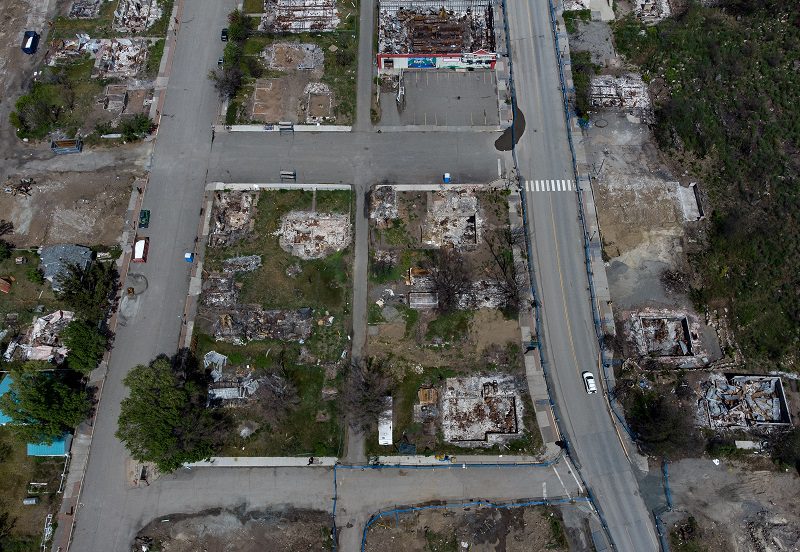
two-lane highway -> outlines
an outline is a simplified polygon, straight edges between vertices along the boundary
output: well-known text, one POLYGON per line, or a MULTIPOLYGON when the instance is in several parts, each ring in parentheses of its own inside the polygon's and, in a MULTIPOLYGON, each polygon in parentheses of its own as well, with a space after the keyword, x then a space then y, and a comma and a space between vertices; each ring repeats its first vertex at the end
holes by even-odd
POLYGON ((517 105, 524 115, 527 125, 517 145, 517 160, 528 209, 528 223, 534 250, 533 261, 540 304, 545 361, 561 416, 561 427, 570 443, 572 452, 607 524, 614 544, 618 550, 635 552, 656 551, 659 547, 650 514, 639 494, 638 485, 601 393, 587 395, 581 376, 583 370, 591 370, 599 382, 602 378, 598 368, 599 350, 594 327, 584 259, 582 229, 579 220, 575 178, 569 146, 557 63, 547 0, 508 0, 511 48, 517 105))

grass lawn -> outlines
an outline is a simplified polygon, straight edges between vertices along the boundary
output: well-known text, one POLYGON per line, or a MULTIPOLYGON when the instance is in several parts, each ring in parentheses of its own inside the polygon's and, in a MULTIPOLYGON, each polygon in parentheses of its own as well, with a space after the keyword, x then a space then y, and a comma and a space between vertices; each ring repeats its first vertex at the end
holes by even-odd
MULTIPOLYGON (((277 373, 289 380, 297 390, 298 402, 292 405, 285 417, 275 421, 267 404, 255 404, 227 410, 235 422, 253 421, 260 426, 253 435, 245 439, 233 431, 226 446, 217 453, 222 455, 253 456, 282 455, 339 455, 343 432, 335 400, 324 401, 321 392, 324 386, 340 389, 341 377, 325 382, 325 364, 331 365, 340 361, 342 353, 350 348, 348 339, 351 253, 349 249, 318 260, 304 261, 282 250, 274 233, 279 229, 281 217, 292 210, 310 210, 314 201, 313 193, 300 190, 262 191, 257 204, 255 226, 251 238, 224 249, 208 248, 206 254, 208 266, 213 269, 220 266, 223 259, 240 255, 260 254, 264 260, 262 268, 242 276, 241 303, 259 303, 266 308, 289 308, 312 307, 319 324, 315 324, 310 338, 304 344, 274 340, 254 341, 241 346, 215 341, 209 336, 199 335, 197 341, 197 354, 202 357, 208 350, 215 350, 228 356, 230 365, 239 366, 248 364, 256 370, 256 376, 277 373), (303 349, 321 362, 304 364, 299 358, 303 349), (297 277, 287 276, 286 269, 298 264, 303 270, 297 277), (317 422, 318 414, 328 419, 317 422), (328 316, 334 316, 334 321, 328 325, 328 316)), ((319 211, 350 213, 352 197, 349 191, 317 192, 316 205, 319 211)))
POLYGON ((35 458, 26 456, 26 445, 15 438, 10 427, 0 427, 0 479, 3 483, 0 487, 0 516, 4 512, 8 512, 11 519, 16 521, 10 535, 2 540, 2 550, 34 552, 38 550, 46 515, 57 512, 61 497, 57 492, 64 463, 64 458, 35 458), (39 498, 39 503, 32 506, 24 506, 21 501, 28 496, 35 496, 39 498), (28 488, 31 482, 47 483, 46 486, 28 488), (39 494, 27 492, 36 490, 43 489, 39 494))
POLYGON ((398 263, 389 270, 378 272, 375 264, 371 259, 370 279, 372 282, 380 284, 393 282, 402 279, 410 267, 418 266, 423 261, 429 258, 427 252, 423 250, 405 249, 399 252, 399 256, 398 263))
MULTIPOLYGON (((542 442, 531 401, 527 392, 523 390, 522 395, 524 406, 523 424, 525 428, 523 435, 507 444, 507 449, 496 446, 485 448, 466 448, 445 443, 440 431, 434 438, 424 434, 422 424, 413 421, 413 408, 418 400, 418 390, 423 385, 439 386, 447 378, 465 374, 447 367, 424 368, 422 375, 407 370, 404 378, 392 391, 394 402, 394 416, 393 439, 395 445, 403 441, 404 434, 409 442, 417 446, 417 454, 427 455, 440 454, 507 454, 511 453, 526 454, 535 454, 541 449, 542 442)), ((366 448, 369 455, 389 455, 398 453, 396 446, 378 446, 377 441, 377 431, 367 438, 366 448)))
POLYGON ((43 305, 45 314, 64 307, 55 297, 48 282, 40 285, 28 280, 27 273, 29 269, 38 267, 39 261, 38 255, 32 252, 14 251, 10 259, 0 262, 0 277, 14 276, 15 280, 9 293, 3 295, 0 301, 0 318, 5 319, 5 315, 9 313, 18 313, 19 324, 27 324, 32 321, 36 305, 43 305), (14 258, 22 255, 27 259, 27 263, 22 265, 16 265, 14 258))
POLYGON ((165 43, 165 39, 160 39, 148 46, 148 56, 146 62, 145 73, 148 78, 153 78, 157 77, 161 61, 164 51, 165 43))
POLYGON ((473 311, 457 311, 447 314, 443 314, 429 323, 427 328, 426 339, 431 340, 438 337, 444 341, 451 342, 460 341, 467 337, 470 327, 470 323, 473 315, 473 311))
MULTIPOLYGON (((260 269, 241 276, 240 280, 243 285, 241 296, 241 303, 258 303, 267 308, 292 308, 309 307, 327 310, 333 314, 346 314, 348 310, 346 303, 350 290, 350 248, 323 259, 304 261, 282 250, 274 233, 280 228, 280 218, 291 210, 311 210, 313 193, 297 190, 262 191, 259 200, 254 231, 251 238, 223 250, 207 249, 206 258, 210 269, 219 268, 223 259, 240 255, 260 254, 264 262, 260 269), (298 264, 303 270, 297 277, 286 276, 287 268, 298 264)), ((341 196, 336 194, 331 201, 318 192, 318 202, 338 204, 344 213, 349 211, 341 196)))
POLYGON ((246 14, 262 13, 264 10, 264 4, 263 0, 244 0, 243 5, 243 12, 246 14))
MULTIPOLYGON (((230 365, 249 365, 255 368, 256 377, 279 372, 295 386, 299 400, 279 423, 264 423, 264 410, 271 405, 260 404, 227 410, 235 424, 253 420, 260 425, 255 434, 246 439, 240 437, 234 431, 225 447, 216 453, 226 456, 339 455, 343 430, 340 424, 336 401, 323 401, 321 391, 324 385, 340 388, 341 377, 326 384, 324 380, 324 368, 320 366, 305 366, 298 361, 302 344, 276 341, 259 341, 240 346, 215 341, 209 336, 200 334, 197 340, 197 353, 200 358, 208 351, 214 350, 228 356, 230 365), (317 422, 316 417, 322 411, 330 417, 327 421, 317 422)), ((314 347, 315 335, 305 344, 314 355, 319 350, 314 347)))
POLYGON ((294 34, 289 36, 283 35, 255 34, 244 41, 243 56, 257 55, 268 45, 274 42, 296 42, 317 44, 325 54, 324 73, 321 80, 330 87, 334 95, 334 112, 337 118, 335 124, 350 124, 354 119, 355 113, 356 81, 358 53, 357 9, 354 15, 343 19, 340 29, 346 24, 350 26, 350 30, 342 30, 335 32, 294 34))

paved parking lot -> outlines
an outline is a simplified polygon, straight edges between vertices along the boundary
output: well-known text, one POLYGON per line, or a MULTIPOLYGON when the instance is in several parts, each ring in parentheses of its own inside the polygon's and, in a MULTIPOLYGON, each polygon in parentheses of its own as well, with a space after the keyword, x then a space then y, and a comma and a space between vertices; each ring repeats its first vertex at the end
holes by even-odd
POLYGON ((394 93, 382 93, 381 98, 382 115, 380 126, 419 125, 450 126, 485 126, 496 127, 499 123, 496 74, 490 70, 460 72, 452 70, 418 70, 404 72, 403 77, 405 92, 405 105, 399 108, 394 93))

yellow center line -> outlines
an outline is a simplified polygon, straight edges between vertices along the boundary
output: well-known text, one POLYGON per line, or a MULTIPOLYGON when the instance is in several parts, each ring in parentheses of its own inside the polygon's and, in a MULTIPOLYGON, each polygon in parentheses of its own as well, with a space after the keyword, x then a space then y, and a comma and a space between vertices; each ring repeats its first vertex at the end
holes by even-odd
POLYGON ((566 304, 566 294, 561 265, 560 254, 555 223, 553 204, 553 194, 547 194, 549 198, 553 235, 556 254, 559 277, 562 294, 562 301, 563 309, 567 325, 567 331, 569 339, 571 351, 575 365, 576 370, 579 376, 582 373, 577 359, 573 336, 571 329, 571 323, 566 304))

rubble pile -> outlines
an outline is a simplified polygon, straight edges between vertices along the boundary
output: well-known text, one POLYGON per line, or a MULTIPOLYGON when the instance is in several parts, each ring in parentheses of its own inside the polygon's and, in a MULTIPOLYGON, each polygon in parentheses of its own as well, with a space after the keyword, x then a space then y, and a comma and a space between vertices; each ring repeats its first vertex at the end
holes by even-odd
POLYGON ((100 10, 101 0, 74 0, 70 7, 68 14, 68 18, 83 19, 92 19, 97 17, 100 10))
POLYGON ((655 24, 664 19, 670 16, 671 12, 670 6, 668 0, 637 0, 634 4, 634 15, 646 24, 655 24))
POLYGON ((211 369, 211 381, 208 388, 208 404, 215 406, 234 406, 253 396, 261 384, 261 379, 254 378, 253 371, 249 366, 230 370, 224 370, 229 358, 215 351, 209 351, 204 357, 204 365, 206 369, 211 369))
POLYGON ((709 363, 708 354, 700 337, 702 332, 700 323, 696 316, 679 310, 665 309, 646 309, 642 311, 632 312, 628 317, 627 329, 631 341, 640 357, 656 357, 662 362, 674 363, 685 368, 698 367, 709 363))
POLYGON ((417 0, 411 3, 405 0, 380 0, 379 7, 378 53, 399 54, 458 54, 477 51, 482 49, 493 52, 495 47, 493 12, 491 0, 417 0))
POLYGON ((272 339, 284 341, 294 341, 303 342, 310 337, 312 328, 312 310, 308 308, 296 310, 265 310, 255 305, 242 305, 220 312, 214 324, 213 331, 216 340, 240 344, 250 341, 272 339))
POLYGON ((226 274, 212 273, 203 281, 202 290, 202 301, 204 305, 212 307, 233 307, 238 303, 239 293, 239 288, 232 274, 226 274))
POLYGON ((589 0, 565 0, 563 6, 564 11, 577 11, 586 10, 590 9, 590 4, 589 0))
POLYGON ((60 364, 68 354, 68 350, 63 344, 59 335, 74 318, 74 312, 60 310, 34 320, 33 324, 24 337, 12 341, 3 355, 4 359, 8 361, 14 359, 18 350, 21 358, 28 360, 34 360, 53 361, 60 364))
POLYGON ((230 258, 223 261, 223 270, 226 272, 249 272, 258 269, 262 264, 262 260, 260 255, 250 255, 248 256, 243 256, 230 258))
POLYGON ((351 243, 351 227, 348 215, 344 214, 310 212, 306 211, 291 211, 283 217, 280 228, 275 234, 279 239, 279 244, 282 249, 293 255, 306 260, 322 258, 344 249, 351 243))
POLYGON ((46 63, 50 66, 54 66, 64 62, 69 62, 88 54, 94 56, 99 51, 105 39, 92 39, 86 34, 79 34, 73 39, 67 39, 55 40, 51 42, 50 47, 46 55, 46 63))
POLYGON ((513 438, 523 431, 522 422, 523 408, 518 383, 514 377, 502 374, 497 374, 490 377, 463 377, 446 379, 439 404, 439 408, 442 414, 442 427, 445 441, 460 446, 488 446, 513 438))
POLYGON ((115 31, 132 33, 145 31, 161 18, 163 11, 157 0, 119 0, 118 6, 114 13, 114 20, 113 27, 115 31))
POLYGON ((306 98, 306 123, 313 124, 324 122, 333 122, 336 118, 332 115, 333 107, 333 95, 331 90, 326 84, 319 82, 313 82, 306 85, 303 93, 306 98))
POLYGON ((479 234, 478 198, 470 192, 463 190, 461 191, 433 192, 429 195, 428 206, 423 239, 424 244, 438 248, 452 246, 458 248, 469 248, 477 246, 479 234))
POLYGON ((271 69, 284 70, 313 70, 324 66, 324 54, 322 50, 318 45, 311 43, 278 42, 270 45, 265 48, 262 53, 266 66, 271 69))
POLYGON ((738 375, 727 378, 723 375, 714 373, 706 382, 701 383, 701 397, 699 404, 701 411, 705 413, 708 426, 715 429, 760 427, 791 424, 781 378, 772 376, 738 375))
POLYGON ((601 75, 593 77, 590 84, 590 102, 593 107, 600 108, 613 108, 634 111, 643 114, 649 113, 651 108, 649 92, 646 84, 640 75, 631 73, 618 77, 607 75, 601 75))
POLYGON ((378 228, 384 228, 388 226, 392 220, 399 218, 398 200, 396 190, 391 186, 378 186, 373 189, 370 195, 370 218, 375 221, 378 228))
POLYGON ((148 45, 145 39, 134 39, 121 38, 115 39, 102 40, 100 49, 96 55, 96 60, 92 76, 101 76, 105 78, 115 78, 132 77, 136 75, 145 63, 148 52, 148 45))
POLYGON ((483 279, 471 283, 470 291, 461 296, 459 300, 459 309, 465 310, 482 309, 499 309, 504 307, 506 303, 506 296, 504 291, 499 282, 490 280, 483 279))
POLYGON ((208 243, 209 247, 222 247, 231 245, 251 232, 254 224, 254 209, 257 203, 257 196, 249 192, 216 192, 210 224, 208 243))
POLYGON ((264 9, 259 26, 259 30, 277 33, 281 32, 298 33, 313 31, 331 31, 336 29, 340 22, 339 14, 336 5, 336 0, 264 0, 264 9))

